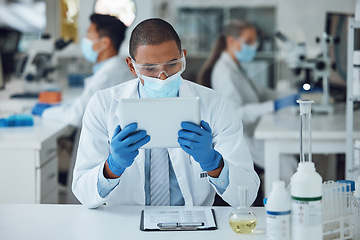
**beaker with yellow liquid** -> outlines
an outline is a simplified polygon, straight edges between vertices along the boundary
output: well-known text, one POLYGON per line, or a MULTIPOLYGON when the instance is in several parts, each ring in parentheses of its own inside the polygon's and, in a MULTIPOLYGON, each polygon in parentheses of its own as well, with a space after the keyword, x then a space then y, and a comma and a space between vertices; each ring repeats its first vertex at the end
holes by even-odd
POLYGON ((231 213, 229 217, 229 224, 233 231, 237 233, 243 234, 247 234, 252 233, 255 228, 257 224, 257 219, 256 215, 252 212, 251 208, 248 206, 247 199, 248 190, 247 186, 241 186, 241 185, 237 187, 237 191, 238 205, 231 213))

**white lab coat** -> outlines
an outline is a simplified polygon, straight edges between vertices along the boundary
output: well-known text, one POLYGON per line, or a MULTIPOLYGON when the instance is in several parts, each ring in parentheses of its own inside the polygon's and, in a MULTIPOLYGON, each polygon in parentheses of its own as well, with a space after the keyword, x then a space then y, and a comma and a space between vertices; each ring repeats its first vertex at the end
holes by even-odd
POLYGON ((91 76, 85 79, 84 84, 84 89, 80 96, 79 96, 74 100, 70 102, 65 102, 58 106, 46 109, 42 114, 42 118, 46 120, 52 120, 59 121, 67 123, 76 127, 81 127, 81 123, 82 117, 85 111, 86 106, 91 98, 97 91, 113 86, 120 84, 134 77, 128 67, 125 58, 118 56, 114 56, 106 61, 103 66, 91 76))
MULTIPOLYGON (((103 171, 103 166, 110 152, 110 142, 115 128, 119 122, 115 114, 120 98, 138 98, 138 79, 134 80, 125 83, 99 92, 90 100, 83 118, 83 127, 80 139, 76 162, 74 171, 72 188, 75 195, 81 203, 90 208, 96 207, 104 204, 145 205, 145 192, 144 188, 145 180, 144 172, 145 150, 141 148, 133 164, 127 168, 121 177, 120 182, 110 193, 107 197, 101 198, 98 192, 97 185, 99 171, 103 171)), ((224 193, 219 195, 232 206, 237 204, 237 188, 239 184, 247 185, 249 189, 248 199, 250 205, 256 197, 259 185, 259 179, 253 168, 253 163, 249 152, 242 135, 243 128, 241 122, 233 110, 232 106, 226 99, 212 90, 191 82, 184 80, 180 88, 180 97, 191 96, 200 96, 201 118, 209 123, 213 132, 213 140, 214 148, 223 155, 223 159, 229 164, 229 184, 224 193)), ((180 148, 169 148, 168 151, 180 189, 185 201, 185 205, 209 205, 213 203, 216 189, 207 178, 200 178, 201 168, 196 161, 180 148)))
MULTIPOLYGON (((263 141, 256 140, 253 136, 255 128, 260 117, 266 114, 274 112, 274 105, 273 101, 269 101, 261 102, 261 100, 254 89, 250 84, 248 80, 239 69, 239 67, 227 52, 223 52, 213 68, 211 79, 211 84, 213 89, 227 97, 232 101, 241 117, 241 119, 244 125, 244 136, 255 163, 260 167, 264 167, 264 150, 263 141)), ((257 88, 258 93, 262 94, 262 92, 257 88)))
MULTIPOLYGON (((263 141, 254 138, 254 131, 259 120, 263 115, 273 113, 274 111, 274 101, 272 100, 261 102, 261 99, 266 99, 271 95, 270 91, 262 91, 256 87, 256 85, 251 86, 250 79, 246 78, 235 62, 228 53, 224 51, 214 66, 211 77, 211 85, 214 90, 229 98, 235 106, 236 110, 240 115, 244 126, 244 137, 253 158, 254 163, 263 168, 264 168, 264 145, 263 141)), ((281 155, 281 178, 287 182, 291 179, 290 178, 296 169, 297 162, 295 158, 289 155, 281 155)))

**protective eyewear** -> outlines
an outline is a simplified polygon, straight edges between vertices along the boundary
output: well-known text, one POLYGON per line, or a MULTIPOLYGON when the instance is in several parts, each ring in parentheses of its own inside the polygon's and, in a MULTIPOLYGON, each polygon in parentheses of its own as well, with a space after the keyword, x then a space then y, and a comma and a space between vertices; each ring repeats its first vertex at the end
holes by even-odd
POLYGON ((160 78, 161 74, 163 73, 168 77, 172 76, 180 71, 181 73, 185 70, 186 64, 185 58, 183 52, 181 58, 170 61, 164 63, 148 64, 139 64, 135 62, 132 58, 132 62, 134 66, 137 75, 141 78, 144 76, 155 78, 160 78))

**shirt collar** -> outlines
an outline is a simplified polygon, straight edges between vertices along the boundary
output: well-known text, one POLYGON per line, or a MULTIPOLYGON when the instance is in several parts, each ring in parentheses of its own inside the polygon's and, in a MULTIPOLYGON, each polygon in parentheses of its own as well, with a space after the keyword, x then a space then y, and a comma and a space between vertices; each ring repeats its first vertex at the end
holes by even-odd
POLYGON ((93 74, 94 74, 101 69, 101 68, 104 64, 110 60, 111 59, 107 59, 105 60, 100 62, 93 65, 92 70, 93 74))

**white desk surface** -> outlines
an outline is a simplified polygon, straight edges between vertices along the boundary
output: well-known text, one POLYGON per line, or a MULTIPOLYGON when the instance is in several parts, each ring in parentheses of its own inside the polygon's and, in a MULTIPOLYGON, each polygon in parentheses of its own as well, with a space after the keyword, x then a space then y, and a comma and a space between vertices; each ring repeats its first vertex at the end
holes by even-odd
POLYGON ((60 136, 66 134, 71 131, 72 127, 68 125, 63 123, 42 121, 38 117, 34 117, 34 126, 24 127, 0 128, 0 149, 28 149, 39 150, 44 146, 45 142, 51 139, 55 140, 60 136))
MULTIPOLYGON (((262 117, 258 124, 254 134, 255 138, 264 140, 271 139, 287 139, 296 140, 300 138, 300 117, 299 113, 295 113, 288 108, 273 114, 266 115, 262 117)), ((334 114, 327 115, 312 113, 311 123, 312 127, 312 139, 325 139, 329 140, 331 139, 335 140, 346 139, 346 122, 345 105, 343 106, 338 106, 334 114)), ((360 110, 354 112, 354 125, 357 132, 356 134, 360 137, 360 110)))
MULTIPOLYGON (((51 138, 56 140, 59 136, 68 134, 73 128, 62 122, 42 121, 40 117, 34 116, 34 126, 26 127, 22 127, 0 128, 0 148, 5 149, 32 149, 39 150, 43 147, 44 143, 51 138)), ((32 109, 38 100, 36 99, 10 99, 11 94, 23 92, 22 80, 15 79, 6 84, 5 90, 0 90, 0 117, 5 117, 11 114, 19 113, 24 114, 30 114, 32 109)), ((78 88, 69 89, 63 93, 63 99, 71 99, 81 93, 82 89, 78 88)))
POLYGON ((42 204, 38 205, 34 204, 0 204, 0 239, 9 240, 43 240, 41 239, 62 240, 83 239, 90 240, 113 239, 132 239, 136 240, 163 239, 180 240, 201 239, 216 240, 223 239, 266 240, 266 235, 265 231, 266 225, 264 208, 252 208, 258 219, 258 224, 253 234, 238 234, 232 231, 228 223, 229 215, 233 209, 229 207, 214 207, 218 228, 218 230, 210 231, 188 231, 144 232, 139 229, 141 211, 146 207, 142 206, 102 206, 97 209, 88 209, 81 205, 46 205, 42 204))
MULTIPOLYGON (((268 196, 272 186, 272 182, 276 181, 280 179, 280 154, 300 154, 300 117, 299 112, 295 113, 294 109, 287 108, 280 111, 274 114, 266 115, 261 118, 255 130, 254 137, 257 139, 264 140, 264 162, 265 184, 265 195, 268 196)), ((338 105, 335 109, 335 114, 325 115, 313 113, 311 118, 312 150, 312 154, 333 154, 346 152, 346 117, 344 105, 338 105)), ((355 130, 354 137, 360 138, 360 111, 354 111, 354 124, 355 130)))

